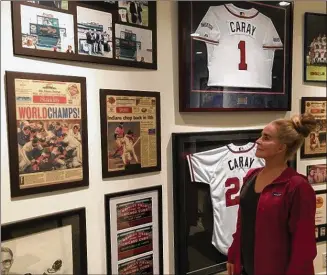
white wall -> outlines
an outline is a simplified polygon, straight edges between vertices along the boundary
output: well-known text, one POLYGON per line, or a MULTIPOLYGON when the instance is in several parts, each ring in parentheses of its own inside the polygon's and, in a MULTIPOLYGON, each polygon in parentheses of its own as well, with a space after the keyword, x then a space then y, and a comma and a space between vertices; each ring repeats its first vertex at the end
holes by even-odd
MULTIPOLYGON (((79 207, 86 207, 87 215, 87 226, 88 270, 89 274, 106 274, 105 239, 104 194, 163 184, 163 206, 164 274, 174 274, 173 219, 171 132, 260 128, 273 119, 290 116, 290 112, 266 112, 231 113, 193 114, 179 114, 178 109, 178 47, 177 18, 177 3, 168 1, 158 1, 158 71, 145 71, 121 67, 114 67, 84 63, 67 62, 17 57, 13 57, 10 6, 9 1, 1 2, 1 183, 1 224, 79 207), (88 135, 89 149, 90 181, 89 188, 77 191, 55 192, 50 196, 47 194, 14 200, 10 199, 6 114, 5 110, 3 77, 6 70, 38 73, 61 74, 83 76, 87 78, 88 135), (99 88, 147 90, 152 90, 161 92, 162 122, 162 173, 153 173, 112 180, 103 180, 101 176, 99 100, 99 88), (169 110, 173 105, 173 111, 169 110)), ((295 6, 293 80, 293 94, 292 113, 299 113, 299 100, 301 96, 324 96, 325 86, 302 83, 302 24, 304 11, 325 11, 323 2, 306 1, 308 2, 297 2, 295 6)), ((305 166, 308 161, 299 161, 299 171, 305 173, 305 166)), ((317 272, 321 272, 321 265, 317 260, 317 272)), ((322 161, 318 160, 309 163, 322 161)))

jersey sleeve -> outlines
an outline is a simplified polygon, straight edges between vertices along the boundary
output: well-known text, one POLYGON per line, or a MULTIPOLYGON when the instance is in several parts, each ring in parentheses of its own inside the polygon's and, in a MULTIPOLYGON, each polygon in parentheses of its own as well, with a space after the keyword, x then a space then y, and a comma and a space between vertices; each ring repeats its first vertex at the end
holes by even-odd
POLYGON ((193 38, 193 39, 202 41, 206 43, 217 45, 219 41, 220 35, 220 30, 218 24, 218 18, 216 14, 214 12, 213 7, 210 7, 205 15, 201 21, 197 29, 193 38))
POLYGON ((268 22, 266 34, 263 43, 263 48, 266 49, 272 49, 276 50, 279 49, 283 49, 283 44, 273 23, 271 20, 270 18, 268 22))

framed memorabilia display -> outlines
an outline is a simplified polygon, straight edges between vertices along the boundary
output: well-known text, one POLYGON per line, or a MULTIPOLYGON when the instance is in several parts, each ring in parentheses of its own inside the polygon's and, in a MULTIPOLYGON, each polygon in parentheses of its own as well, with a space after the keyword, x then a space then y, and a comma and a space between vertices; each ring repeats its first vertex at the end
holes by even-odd
POLYGON ((285 6, 279 6, 280 1, 262 1, 258 2, 246 1, 182 1, 178 3, 179 25, 179 77, 180 81, 179 94, 179 111, 184 112, 246 111, 274 111, 279 110, 288 111, 291 107, 291 84, 293 4, 285 6))
POLYGON ((106 232, 107 254, 107 274, 124 274, 128 275, 137 274, 158 274, 163 275, 162 235, 162 191, 161 186, 157 186, 138 190, 111 194, 105 196, 106 232))
POLYGON ((87 258, 86 233, 85 208, 81 208, 73 210, 13 223, 1 226, 1 247, 2 269, 3 274, 74 274, 87 275, 87 258))
MULTIPOLYGON (((197 275, 208 274, 217 274, 226 270, 227 250, 233 229, 228 229, 236 224, 238 204, 238 196, 241 186, 241 180, 250 168, 260 167, 264 166, 264 161, 255 157, 256 148, 254 143, 260 136, 262 130, 244 130, 219 132, 172 133, 174 206, 174 227, 175 266, 176 274, 193 274, 197 275), (213 204, 212 199, 218 197, 225 201, 228 208, 221 208, 222 204, 213 204), (225 184, 226 189, 221 186, 221 179, 226 179, 225 184), (221 239, 217 234, 218 230, 227 239, 221 239), (223 219, 228 215, 228 221, 223 219), (228 175, 233 172, 232 178, 228 175), (215 228, 220 225, 220 229, 215 228)), ((296 170, 296 158, 288 163, 296 170)))
POLYGON ((156 92, 117 90, 100 89, 100 96, 101 131, 102 163, 102 174, 103 178, 158 171, 161 171, 161 155, 160 110, 160 93, 156 92))
POLYGON ((315 223, 316 227, 315 229, 316 237, 316 241, 318 242, 325 241, 327 240, 326 233, 327 224, 326 217, 326 198, 327 190, 318 190, 320 191, 316 191, 316 208, 315 223))
POLYGON ((311 13, 305 13, 304 20, 304 73, 304 81, 309 82, 327 82, 327 73, 326 69, 327 65, 327 52, 326 48, 327 46, 326 42, 327 28, 327 14, 311 13))
POLYGON ((312 114, 318 122, 316 129, 312 132, 309 135, 305 140, 301 148, 301 158, 310 158, 325 157, 327 156, 326 141, 326 109, 327 97, 301 97, 301 114, 306 112, 312 114))
POLYGON ((13 42, 14 48, 14 54, 19 55, 66 60, 77 61, 151 69, 157 69, 157 42, 156 19, 156 1, 12 1, 13 42))
POLYGON ((9 153, 11 197, 15 197, 59 190, 63 189, 89 186, 88 157, 87 122, 86 87, 86 79, 82 77, 13 72, 6 72, 6 88, 7 110, 9 153))
POLYGON ((318 184, 327 183, 327 167, 326 162, 325 164, 307 165, 307 175, 306 175, 310 184, 318 184))

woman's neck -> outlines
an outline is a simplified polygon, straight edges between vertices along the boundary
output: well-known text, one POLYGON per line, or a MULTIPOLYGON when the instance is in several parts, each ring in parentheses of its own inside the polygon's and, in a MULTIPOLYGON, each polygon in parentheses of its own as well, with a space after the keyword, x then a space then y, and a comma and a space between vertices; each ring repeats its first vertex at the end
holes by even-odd
POLYGON ((282 171, 288 167, 287 163, 288 162, 279 160, 273 159, 269 159, 265 160, 265 165, 264 170, 267 171, 272 171, 270 172, 277 171, 282 171))

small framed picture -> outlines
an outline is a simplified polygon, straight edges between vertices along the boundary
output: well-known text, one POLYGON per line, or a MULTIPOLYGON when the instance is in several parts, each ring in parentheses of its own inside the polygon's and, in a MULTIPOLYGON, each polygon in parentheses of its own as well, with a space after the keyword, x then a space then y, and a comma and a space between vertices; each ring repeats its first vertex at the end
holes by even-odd
POLYGON ((107 255, 107 274, 124 274, 128 275, 137 274, 163 274, 162 237, 162 190, 160 186, 136 190, 134 191, 105 195, 106 231, 107 255))
POLYGON ((316 191, 316 213, 315 217, 316 233, 316 238, 317 242, 323 241, 327 241, 326 232, 327 223, 326 216, 326 198, 327 190, 318 190, 320 191, 316 191))
POLYGON ((309 82, 326 82, 327 80, 327 37, 327 14, 311 13, 305 13, 304 18, 304 71, 304 81, 309 82))
POLYGON ((326 97, 302 97, 301 100, 301 114, 306 112, 312 114, 318 122, 315 130, 311 132, 307 138, 305 139, 304 143, 301 148, 300 154, 301 158, 309 158, 326 157, 327 150, 326 149, 326 107, 327 101, 326 97))
POLYGON ((160 93, 156 92, 117 90, 100 89, 100 96, 101 133, 102 161, 102 174, 103 178, 158 171, 161 171, 161 156, 160 111, 160 93))
POLYGON ((82 77, 13 72, 6 72, 6 87, 8 134, 11 196, 16 197, 71 188, 89 186, 88 157, 87 120, 86 87, 86 79, 82 77))
POLYGON ((2 270, 3 274, 76 274, 87 275, 87 258, 86 233, 85 208, 81 208, 65 212, 58 213, 4 225, 1 226, 1 250, 2 270))
POLYGON ((325 164, 317 164, 315 165, 308 165, 307 168, 307 177, 310 184, 316 184, 327 183, 327 165, 325 164))

